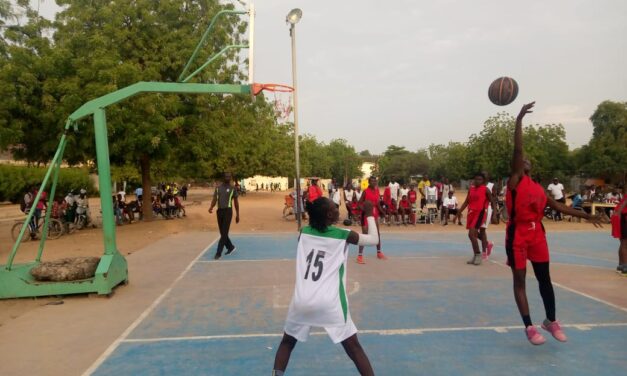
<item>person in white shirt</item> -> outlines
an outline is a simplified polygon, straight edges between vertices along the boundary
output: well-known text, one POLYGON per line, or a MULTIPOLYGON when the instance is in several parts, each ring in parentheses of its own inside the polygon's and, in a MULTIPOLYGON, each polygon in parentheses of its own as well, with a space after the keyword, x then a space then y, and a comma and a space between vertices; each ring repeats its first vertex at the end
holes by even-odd
POLYGON ((355 190, 354 192, 353 188, 351 183, 347 184, 343 191, 345 205, 347 210, 347 218, 350 219, 351 217, 351 208, 350 206, 352 202, 355 195, 355 190))
MULTIPOLYGON (((566 200, 564 192, 564 186, 559 182, 558 178, 554 178, 552 183, 548 185, 547 189, 550 192, 551 196, 554 200, 564 204, 566 203, 566 200)), ((562 219, 560 211, 556 211, 555 218, 557 221, 562 219)))
MULTIPOLYGON (((454 195, 453 191, 449 190, 448 197, 444 198, 442 206, 443 210, 442 211, 442 218, 444 221, 443 226, 447 226, 450 215, 458 215, 458 206, 459 206, 457 198, 454 195)), ((462 213, 459 213, 458 225, 462 225, 461 221, 462 213)))
POLYGON ((454 192, 454 188, 447 178, 443 178, 442 181, 442 195, 441 199, 443 200, 448 197, 448 195, 449 191, 450 191, 454 192))
POLYGON ((354 193, 357 198, 358 201, 362 200, 361 199, 362 193, 363 193, 361 189, 361 185, 358 184, 355 189, 355 191, 354 193))
POLYGON ((392 177, 390 182, 388 185, 390 189, 391 197, 391 198, 397 202, 398 202, 400 186, 395 177, 392 177))
POLYGON ((399 196, 401 200, 397 200, 397 205, 400 205, 400 201, 402 200, 403 196, 407 196, 408 198, 409 190, 406 183, 405 185, 405 182, 399 190, 398 198, 399 196))
POLYGON ((122 190, 118 192, 117 195, 121 195, 121 199, 124 203, 125 201, 126 192, 122 190))

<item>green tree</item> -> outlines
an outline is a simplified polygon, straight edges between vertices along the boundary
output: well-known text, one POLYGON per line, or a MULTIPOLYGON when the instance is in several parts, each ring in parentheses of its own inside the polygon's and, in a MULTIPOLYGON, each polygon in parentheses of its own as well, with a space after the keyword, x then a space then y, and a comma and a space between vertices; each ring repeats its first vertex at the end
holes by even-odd
POLYGON ((610 180, 615 180, 625 182, 627 175, 627 102, 620 102, 604 101, 599 105, 590 119, 593 127, 593 135, 589 143, 581 148, 577 155, 578 165, 581 170, 590 175, 597 176, 610 180))
POLYGON ((336 179, 336 181, 344 185, 349 182, 355 177, 361 176, 361 172, 360 168, 361 164, 361 160, 359 156, 356 152, 353 146, 349 145, 347 141, 343 139, 334 139, 326 147, 328 155, 331 161, 330 171, 331 173, 331 177, 336 179))
POLYGON ((465 143, 451 142, 447 145, 433 145, 429 146, 430 165, 429 172, 430 176, 435 178, 446 177, 452 182, 458 181, 462 179, 467 179, 469 174, 468 159, 468 148, 465 143))
POLYGON ((400 146, 390 145, 379 160, 379 171, 384 182, 390 180, 393 176, 401 182, 407 182, 410 176, 420 174, 424 174, 428 172, 430 163, 429 158, 428 151, 424 149, 420 149, 415 152, 411 152, 400 146))

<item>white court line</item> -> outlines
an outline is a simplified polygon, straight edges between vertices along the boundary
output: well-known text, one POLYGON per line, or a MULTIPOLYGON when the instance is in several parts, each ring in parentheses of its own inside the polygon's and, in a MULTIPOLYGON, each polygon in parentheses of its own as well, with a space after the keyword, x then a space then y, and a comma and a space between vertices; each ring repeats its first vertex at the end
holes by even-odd
POLYGON ((81 376, 86 376, 90 375, 97 370, 100 365, 107 359, 128 336, 156 307, 170 292, 173 288, 185 275, 192 267, 198 259, 199 259, 215 244, 218 238, 216 238, 202 251, 189 264, 169 286, 160 296, 156 298, 150 306, 146 308, 138 318, 113 342, 101 355, 81 376))
MULTIPOLYGON (((479 331, 494 331, 498 333, 506 333, 510 330, 523 330, 523 325, 518 325, 514 326, 497 326, 475 327, 425 328, 395 329, 373 330, 359 330, 358 334, 395 335, 418 335, 426 333, 441 333, 456 332, 479 331)), ((241 334, 223 335, 201 336, 168 337, 135 339, 125 339, 121 342, 128 343, 143 343, 166 342, 187 341, 210 340, 253 338, 270 338, 274 337, 279 338, 283 336, 283 333, 253 333, 251 334, 241 334)), ((627 323, 580 323, 576 324, 562 324, 561 327, 566 328, 573 328, 585 331, 595 328, 616 327, 627 327, 627 323)), ((327 333, 323 331, 310 332, 311 335, 326 335, 327 333)))
MULTIPOLYGON (((590 295, 585 293, 563 285, 552 280, 553 285, 557 286, 563 289, 568 291, 579 295, 595 301, 609 306, 627 313, 627 308, 623 307, 607 301, 590 295)), ((510 267, 500 262, 491 260, 492 263, 502 266, 506 268, 511 269, 510 267)))

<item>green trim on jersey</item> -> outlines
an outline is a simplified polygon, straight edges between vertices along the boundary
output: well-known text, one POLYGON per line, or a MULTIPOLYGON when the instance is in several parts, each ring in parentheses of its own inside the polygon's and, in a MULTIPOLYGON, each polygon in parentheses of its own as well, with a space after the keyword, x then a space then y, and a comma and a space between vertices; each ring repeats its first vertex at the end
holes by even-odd
POLYGON ((306 226, 301 230, 303 234, 341 240, 346 240, 351 231, 347 230, 333 226, 329 226, 324 232, 319 231, 310 226, 306 226))
POLYGON ((341 265, 339 272, 339 290, 340 300, 342 308, 345 323, 347 320, 347 315, 348 309, 347 304, 347 300, 345 288, 343 283, 344 269, 344 264, 341 265))

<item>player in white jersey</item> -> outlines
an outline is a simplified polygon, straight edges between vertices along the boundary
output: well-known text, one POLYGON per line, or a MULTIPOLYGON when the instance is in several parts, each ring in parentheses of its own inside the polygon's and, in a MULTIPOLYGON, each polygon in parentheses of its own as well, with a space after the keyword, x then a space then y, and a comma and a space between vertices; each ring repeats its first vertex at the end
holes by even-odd
POLYGON ((494 188, 494 183, 488 181, 489 177, 487 172, 484 171, 483 173, 486 177, 486 187, 490 195, 492 203, 488 207, 487 216, 488 220, 482 225, 479 232, 479 236, 481 240, 482 244, 482 259, 487 260, 491 254, 493 246, 492 242, 488 240, 487 233, 487 229, 493 212, 492 208, 493 204, 496 207, 497 192, 494 188))
POLYGON ((308 208, 310 225, 302 228, 297 248, 295 291, 289 308, 284 330, 284 335, 276 354, 273 375, 279 376, 283 375, 297 341, 306 342, 312 326, 323 327, 334 343, 341 343, 347 354, 354 363, 361 375, 375 375, 367 356, 357 338, 357 330, 350 316, 346 287, 346 273, 348 250, 348 244, 363 245, 377 245, 379 238, 373 213, 372 203, 368 202, 364 203, 364 213, 369 224, 367 234, 358 234, 357 232, 332 226, 339 218, 339 210, 329 199, 322 197, 314 201, 308 208))

